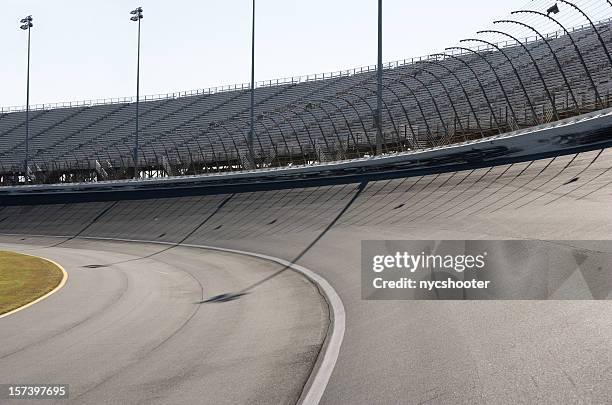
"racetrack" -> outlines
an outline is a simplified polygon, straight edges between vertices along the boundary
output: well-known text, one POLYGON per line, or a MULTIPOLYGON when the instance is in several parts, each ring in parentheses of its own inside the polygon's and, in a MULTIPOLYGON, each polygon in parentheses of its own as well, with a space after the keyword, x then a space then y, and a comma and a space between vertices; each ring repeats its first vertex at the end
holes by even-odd
MULTIPOLYGON (((211 245, 263 253, 294 261, 323 275, 337 291, 346 307, 346 333, 336 366, 321 403, 566 403, 570 402, 605 403, 612 401, 612 304, 608 301, 411 301, 389 302, 361 300, 360 259, 361 239, 484 239, 609 240, 612 235, 612 150, 604 150, 482 169, 368 183, 172 199, 10 207, 0 210, 0 229, 5 233, 60 235, 77 238, 27 238, 22 242, 90 251, 89 263, 102 260, 109 245, 83 237, 124 238, 211 245)), ((216 304, 220 308, 244 302, 265 290, 272 294, 277 277, 255 288, 252 294, 230 303, 216 304)), ((145 255, 144 247, 126 243, 112 245, 112 250, 138 256, 145 255)), ((190 265, 190 256, 179 255, 181 247, 159 255, 174 254, 173 265, 190 265)), ((239 289, 231 281, 210 292, 209 296, 239 289)), ((127 272, 140 261, 118 265, 127 272)), ((609 243, 602 243, 601 250, 612 253, 609 243)), ((568 278, 569 284, 591 281, 568 278)), ((12 242, 21 238, 12 236, 1 239, 12 242)), ((146 252, 166 248, 152 245, 146 252)))
POLYGON ((278 264, 231 254, 178 247, 144 259, 138 259, 160 249, 155 246, 130 244, 129 249, 113 243, 87 242, 77 249, 61 247, 34 249, 30 246, 3 243, 2 248, 45 256, 61 262, 71 276, 64 288, 44 301, 0 321, 0 382, 5 383, 61 383, 70 385, 70 399, 83 404, 126 403, 192 404, 197 403, 295 403, 299 397, 316 358, 327 329, 327 306, 315 286, 293 271, 285 272, 257 290, 234 301, 222 303, 201 303, 204 297, 223 292, 239 290, 278 270, 278 264), (112 264, 107 267, 89 268, 83 266, 112 264))

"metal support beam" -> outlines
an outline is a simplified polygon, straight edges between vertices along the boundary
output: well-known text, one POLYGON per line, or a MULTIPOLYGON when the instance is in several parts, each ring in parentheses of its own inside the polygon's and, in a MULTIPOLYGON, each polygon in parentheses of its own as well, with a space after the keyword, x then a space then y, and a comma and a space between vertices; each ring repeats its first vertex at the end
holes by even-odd
POLYGON ((573 90, 571 86, 560 62, 548 39, 546 37, 533 27, 525 23, 513 20, 499 20, 494 22, 494 24, 504 23, 508 23, 522 26, 534 32, 538 36, 542 39, 547 46, 553 58, 564 81, 566 87, 567 87, 575 107, 577 113, 580 113, 580 108, 576 98, 573 90))
MULTIPOLYGON (((278 111, 270 111, 269 114, 275 114, 281 117, 283 120, 285 122, 290 126, 301 153, 304 158, 304 161, 306 161, 306 153, 299 138, 300 138, 299 134, 298 134, 297 130, 291 121, 282 113, 278 111)), ((280 124, 277 125, 282 134, 282 129, 280 128, 280 124)), ((274 122, 276 122, 270 117, 268 118, 274 122)))
POLYGON ((255 104, 255 5, 256 7, 255 0, 252 0, 252 30, 251 53, 251 78, 250 101, 250 128, 249 135, 247 140, 248 156, 248 160, 254 167, 253 139, 255 135, 255 110, 254 112, 255 104))
POLYGON ((501 79, 497 73, 494 67, 489 60, 485 58, 482 54, 471 49, 466 47, 450 47, 445 50, 451 50, 455 49, 465 51, 474 54, 478 57, 482 59, 489 67, 501 89, 505 99, 507 107, 508 107, 515 122, 518 124, 518 121, 516 115, 509 99, 509 97, 501 79))
MULTIPOLYGON (((474 116, 477 127, 481 134, 481 137, 485 137, 481 126, 480 121, 472 103, 471 97, 468 94, 463 83, 463 81, 458 78, 454 71, 450 69, 444 64, 437 61, 437 59, 431 60, 432 59, 427 59, 422 61, 422 63, 425 63, 440 67, 447 71, 453 77, 460 87, 469 106, 473 116, 474 116)), ((441 54, 430 55, 435 58, 438 56, 448 56, 441 54)))
POLYGON ((378 0, 378 52, 377 75, 377 95, 376 124, 377 131, 376 140, 376 154, 380 156, 383 152, 382 137, 382 127, 383 89, 382 83, 383 79, 382 42, 382 0, 378 0))
POLYGON ((587 76, 594 91, 596 102, 603 108, 604 106, 600 95, 598 89, 592 76, 589 70, 583 57, 582 53, 573 38, 570 32, 559 21, 547 14, 542 13, 537 11, 527 10, 517 10, 519 11, 514 11, 510 14, 520 14, 522 13, 539 15, 552 21, 562 28, 562 29, 566 35, 570 40, 574 48, 584 70, 587 76))
POLYGON ((445 134, 448 135, 448 128, 443 116, 442 115, 435 97, 428 86, 421 80, 417 76, 416 72, 408 76, 408 77, 418 82, 426 91, 429 95, 434 107, 441 125, 444 130, 445 134))
POLYGON ((530 108, 531 112, 536 124, 539 123, 537 119, 537 114, 534 106, 530 98, 523 81, 514 64, 512 60, 504 50, 497 45, 491 42, 485 40, 473 38, 461 40, 460 42, 479 42, 490 46, 495 49, 503 55, 508 62, 514 73, 516 77, 528 104, 530 108))
POLYGON ((433 134, 431 130, 430 126, 418 97, 416 95, 410 86, 406 83, 400 79, 395 80, 401 85, 408 90, 410 94, 415 101, 426 128, 426 131, 429 139, 433 144, 433 134))
MULTIPOLYGON (((449 102, 454 114, 455 118, 459 118, 459 115, 452 98, 449 90, 445 83, 435 74, 429 70, 422 66, 423 65, 418 63, 414 65, 419 65, 418 68, 421 72, 421 73, 425 73, 429 75, 434 78, 434 80, 438 82, 441 86, 449 102)), ((460 119, 459 120, 459 126, 461 130, 465 130, 464 129, 460 119)))
POLYGON ((530 58, 535 68, 542 83, 548 99, 551 104, 554 116, 558 121, 559 117, 558 112, 556 108, 555 101, 550 91, 538 64, 533 55, 527 46, 521 41, 517 38, 510 34, 506 33, 502 31, 494 30, 484 30, 476 32, 479 34, 488 33, 498 34, 505 36, 513 40, 526 51, 527 54, 530 58))
POLYGON ((294 116, 299 119, 303 126, 303 127, 307 134, 308 138, 310 142, 310 146, 312 147, 313 151, 316 149, 316 143, 312 136, 312 135, 309 128, 307 124, 301 115, 293 108, 288 108, 284 111, 291 113, 293 117, 294 116))
POLYGON ((135 141, 133 154, 134 166, 134 179, 139 179, 139 94, 140 72, 140 55, 141 33, 141 21, 143 17, 143 11, 142 7, 139 7, 130 12, 133 16, 129 20, 138 22, 137 52, 137 67, 136 100, 135 125, 135 141))
POLYGON ((23 30, 27 30, 28 34, 27 45, 27 69, 26 92, 26 108, 25 131, 25 147, 24 170, 24 182, 29 183, 29 108, 30 104, 29 100, 30 88, 30 59, 31 29, 33 26, 33 19, 31 15, 24 18, 20 21, 22 25, 19 27, 23 30))
MULTIPOLYGON (((602 48, 606 54, 608 61, 612 67, 612 58, 604 40, 603 39, 597 28, 589 16, 581 9, 575 4, 565 0, 559 0, 560 2, 568 5, 573 8, 585 17, 585 18, 589 23, 593 29, 597 36, 602 48)), ((607 2, 612 8, 612 1, 607 0, 607 2)))
POLYGON ((433 54, 432 56, 436 57, 437 56, 448 57, 458 61, 464 65, 472 74, 475 78, 483 95, 484 99, 497 128, 499 133, 502 133, 502 130, 496 115, 493 109, 492 103, 491 103, 486 91, 479 76, 470 65, 470 64, 463 59, 451 54, 433 54))

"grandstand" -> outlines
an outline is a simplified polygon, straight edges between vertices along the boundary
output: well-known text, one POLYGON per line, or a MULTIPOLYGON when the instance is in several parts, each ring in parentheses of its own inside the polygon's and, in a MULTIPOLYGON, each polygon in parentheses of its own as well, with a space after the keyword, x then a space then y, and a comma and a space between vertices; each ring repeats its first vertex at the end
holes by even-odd
MULTIPOLYGON (((612 64, 609 49, 612 39, 610 18, 569 28, 559 24, 560 30, 546 34, 521 21, 518 13, 516 19, 497 22, 494 30, 488 30, 442 53, 388 64, 383 72, 383 153, 406 152, 492 136, 610 107, 610 75, 612 64), (519 38, 510 33, 517 24, 536 36, 519 38)), ((151 97, 140 103, 140 167, 143 177, 173 176, 311 164, 370 156, 376 154, 376 67, 367 67, 330 74, 317 75, 261 83, 255 90, 256 124, 252 160, 247 145, 250 89, 244 85, 151 97)), ((30 177, 37 183, 111 180, 128 178, 134 167, 132 148, 134 135, 135 103, 130 98, 97 102, 34 106, 30 116, 30 177)), ((25 179, 23 173, 25 112, 18 108, 5 108, 0 118, 0 173, 3 186, 17 184, 25 179)))

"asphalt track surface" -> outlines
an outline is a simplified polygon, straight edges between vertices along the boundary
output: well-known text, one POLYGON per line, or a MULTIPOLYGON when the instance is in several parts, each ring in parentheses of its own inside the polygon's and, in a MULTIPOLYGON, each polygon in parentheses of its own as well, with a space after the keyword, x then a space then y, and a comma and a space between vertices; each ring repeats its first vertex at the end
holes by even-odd
MULTIPOLYGON (((80 239, 87 237, 139 239, 209 245, 262 253, 294 261, 324 276, 339 294, 346 310, 346 330, 339 357, 321 402, 325 404, 418 403, 612 403, 612 303, 608 301, 365 301, 361 300, 360 261, 361 240, 375 239, 478 239, 611 240, 612 233, 612 150, 608 149, 542 160, 453 173, 437 174, 361 184, 149 201, 20 207, 6 207, 0 211, 0 232, 29 235, 65 235, 73 239, 24 237, 22 242, 50 246, 59 243, 65 248, 98 250, 98 242, 80 239)), ((133 245, 122 244, 122 249, 131 254, 133 245)), ((268 281, 254 289, 269 288, 268 281)), ((3 237, 6 242, 22 238, 3 237)), ((612 252, 608 243, 601 248, 612 252)))
MULTIPOLYGON (((57 383, 70 384, 70 402, 86 404, 150 404, 295 403, 300 395, 326 333, 327 307, 315 286, 297 273, 287 271, 253 293, 226 303, 201 303, 204 297, 218 291, 234 291, 253 283, 275 271, 277 266, 269 262, 230 254, 179 247, 145 259, 140 259, 159 248, 143 245, 130 245, 128 255, 114 244, 96 242, 75 249, 60 247, 33 250, 31 246, 3 244, 0 248, 48 257, 62 264, 69 274, 68 282, 60 291, 31 307, 0 320, 0 382, 5 383, 57 383), (88 268, 83 266, 111 263, 110 267, 88 268)), ((15 400, 7 403, 23 404, 29 401, 15 400)))

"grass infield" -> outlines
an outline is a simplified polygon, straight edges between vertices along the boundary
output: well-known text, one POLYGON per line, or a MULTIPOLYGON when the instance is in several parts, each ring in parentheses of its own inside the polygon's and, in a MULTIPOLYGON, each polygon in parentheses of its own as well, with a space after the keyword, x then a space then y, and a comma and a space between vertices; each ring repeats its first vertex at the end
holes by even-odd
POLYGON ((58 286, 63 278, 63 271, 52 263, 40 258, 20 254, 11 252, 0 251, 0 315, 6 313, 29 303, 44 295, 58 286))

